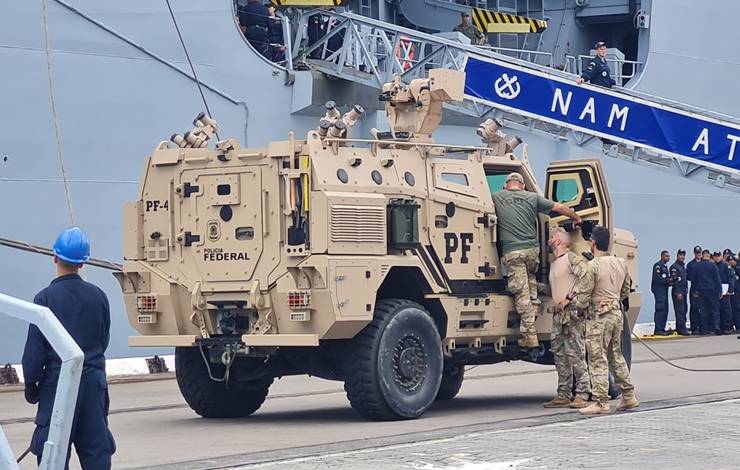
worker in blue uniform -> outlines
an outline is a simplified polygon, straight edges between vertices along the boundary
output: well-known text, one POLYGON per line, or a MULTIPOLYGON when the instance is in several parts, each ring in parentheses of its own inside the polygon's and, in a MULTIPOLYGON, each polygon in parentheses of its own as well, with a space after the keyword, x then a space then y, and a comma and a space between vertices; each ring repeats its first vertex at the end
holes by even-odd
POLYGON ((242 7, 238 10, 238 18, 241 27, 245 28, 244 33, 246 38, 249 42, 258 52, 264 56, 268 55, 269 49, 268 45, 269 23, 270 16, 268 8, 262 4, 259 0, 248 0, 247 4, 242 7))
MULTIPOLYGON (((57 276, 50 285, 38 293, 34 299, 34 303, 47 307, 51 310, 84 353, 84 363, 69 443, 74 445, 83 469, 101 470, 111 468, 111 457, 115 450, 115 444, 108 425, 109 400, 105 369, 105 352, 109 344, 110 316, 108 299, 101 289, 83 280, 78 272, 90 255, 90 243, 84 232, 77 226, 65 230, 59 235, 53 247, 57 276)), ((30 325, 22 361, 25 383, 25 397, 30 404, 39 404, 35 420, 36 427, 32 439, 31 450, 41 462, 44 443, 47 440, 61 361, 36 326, 30 325)), ((68 450, 67 463, 68 468, 70 455, 68 450)))
POLYGON ((731 302, 731 296, 734 295, 735 285, 734 272, 724 260, 724 255, 718 251, 713 254, 714 261, 717 265, 722 286, 722 294, 719 300, 720 328, 722 334, 729 334, 733 333, 734 325, 731 302))
POLYGON ((670 259, 669 251, 663 250, 660 256, 660 260, 653 265, 652 274, 651 290, 654 296, 655 302, 654 325, 654 335, 659 336, 665 336, 668 334, 665 329, 668 315, 668 292, 670 281, 669 270, 667 264, 670 259))
POLYGON ((606 59, 607 47, 606 43, 600 41, 596 43, 595 47, 597 55, 590 60, 586 68, 579 78, 576 79, 576 83, 580 85, 586 81, 590 82, 592 84, 610 88, 616 84, 615 80, 611 77, 611 72, 606 59))
POLYGON ((732 274, 734 274, 735 286, 734 296, 731 295, 734 324, 736 332, 740 332, 740 293, 738 292, 740 289, 740 267, 737 262, 737 256, 733 254, 729 258, 729 264, 732 270, 732 274))
POLYGON ((694 258, 686 265, 686 276, 691 285, 689 292, 690 305, 689 314, 689 318, 692 334, 701 334, 700 321, 701 316, 700 311, 700 302, 698 291, 695 286, 693 278, 693 269, 695 265, 701 262, 702 258, 702 247, 697 245, 693 250, 694 258))
POLYGON ((700 328, 703 334, 720 334, 719 309, 719 301, 722 289, 719 270, 717 266, 711 258, 709 250, 702 250, 702 261, 694 266, 692 272, 692 282, 695 286, 698 292, 701 303, 700 310, 701 313, 700 328))
POLYGON ((672 302, 676 320, 676 330, 679 335, 691 335, 686 326, 687 301, 688 291, 688 283, 685 263, 686 251, 680 248, 677 253, 677 257, 676 262, 671 265, 669 271, 672 288, 671 291, 672 302))

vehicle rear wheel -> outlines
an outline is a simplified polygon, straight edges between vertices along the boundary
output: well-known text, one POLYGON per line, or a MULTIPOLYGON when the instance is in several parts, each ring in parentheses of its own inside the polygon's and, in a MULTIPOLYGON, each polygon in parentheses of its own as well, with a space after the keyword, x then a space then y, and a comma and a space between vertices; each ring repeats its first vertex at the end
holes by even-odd
POLYGON ((460 391, 464 379, 465 365, 459 365, 445 364, 443 371, 442 380, 435 400, 448 400, 454 398, 460 391))
MULTIPOLYGON (((621 351, 629 369, 631 369, 631 355, 632 351, 631 332, 626 315, 623 315, 623 328, 621 340, 621 351)), ((609 396, 613 399, 618 398, 621 394, 621 390, 614 380, 613 374, 610 371, 609 376, 609 396)))
MULTIPOLYGON (((250 382, 240 381, 240 389, 227 388, 225 383, 211 380, 199 347, 178 347, 175 351, 176 375, 178 385, 182 395, 189 406, 199 415, 206 418, 236 418, 248 416, 255 412, 264 402, 274 378, 263 378, 250 382)), ((212 375, 219 377, 223 375, 224 366, 211 364, 212 375)))
POLYGON ((429 313, 419 304, 403 299, 385 299, 377 302, 373 321, 352 340, 348 377, 344 384, 351 406, 364 417, 375 420, 409 419, 418 417, 434 402, 442 379, 443 361, 440 335, 429 313))

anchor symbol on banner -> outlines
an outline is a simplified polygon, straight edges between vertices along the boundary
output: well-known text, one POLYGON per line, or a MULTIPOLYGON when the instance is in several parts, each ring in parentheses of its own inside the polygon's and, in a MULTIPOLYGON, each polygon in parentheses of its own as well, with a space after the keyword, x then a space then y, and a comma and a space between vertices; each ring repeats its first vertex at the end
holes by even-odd
POLYGON ((495 91, 498 96, 505 99, 514 99, 521 93, 521 87, 518 81, 518 77, 515 75, 510 78, 507 73, 503 73, 501 77, 495 81, 494 86, 495 91))

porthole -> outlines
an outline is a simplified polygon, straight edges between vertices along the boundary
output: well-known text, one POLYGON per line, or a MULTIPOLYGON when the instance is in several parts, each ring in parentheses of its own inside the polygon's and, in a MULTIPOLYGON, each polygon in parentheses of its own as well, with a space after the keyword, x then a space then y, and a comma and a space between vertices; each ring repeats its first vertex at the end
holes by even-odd
POLYGON ((377 185, 381 185, 383 181, 383 178, 381 174, 378 170, 373 170, 371 174, 371 176, 373 180, 377 185))
POLYGON ((233 212, 230 206, 226 205, 228 206, 223 206, 220 210, 220 217, 224 222, 228 222, 232 219, 233 215, 233 212))
POLYGON ((348 175, 346 171, 341 168, 337 170, 337 177, 342 183, 346 184, 348 181, 348 175))

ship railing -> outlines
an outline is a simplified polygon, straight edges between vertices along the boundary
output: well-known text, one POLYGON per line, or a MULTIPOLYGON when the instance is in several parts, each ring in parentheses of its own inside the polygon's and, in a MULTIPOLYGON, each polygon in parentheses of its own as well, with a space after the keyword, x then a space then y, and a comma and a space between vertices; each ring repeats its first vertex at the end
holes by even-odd
MULTIPOLYGON (((324 10, 309 10, 300 15, 294 24, 292 45, 294 62, 306 62, 315 69, 332 76, 348 79, 378 88, 391 80, 394 74, 400 74, 405 83, 414 78, 426 78, 427 69, 446 66, 456 70, 464 70, 468 56, 485 58, 539 71, 545 71, 550 75, 574 80, 578 74, 577 56, 571 56, 566 67, 554 67, 544 66, 457 41, 395 25, 351 13, 340 13, 324 10), (316 42, 309 44, 307 32, 308 18, 317 13, 333 19, 328 32, 316 42)), ((739 118, 630 89, 620 88, 619 92, 628 96, 645 99, 655 103, 674 107, 681 110, 740 124, 739 118)), ((638 72, 643 68, 642 64, 635 62, 638 72)))
MULTIPOLYGON (((607 57, 606 61, 618 86, 622 86, 628 81, 638 75, 643 69, 643 62, 623 59, 611 58, 607 57)), ((581 54, 577 56, 569 55, 566 56, 565 71, 577 75, 581 75, 589 62, 594 56, 581 54)))
POLYGON ((481 49, 488 50, 507 56, 533 63, 539 65, 550 67, 554 67, 554 58, 552 52, 512 48, 492 46, 477 46, 481 49))
MULTIPOLYGON (((47 308, 0 293, 0 313, 37 326, 48 342, 61 359, 62 363, 56 390, 48 436, 43 449, 43 456, 38 469, 53 470, 65 467, 70 434, 76 405, 84 359, 82 351, 52 312, 47 308)), ((0 468, 13 470, 19 468, 8 441, 0 425, 0 468)))

